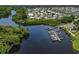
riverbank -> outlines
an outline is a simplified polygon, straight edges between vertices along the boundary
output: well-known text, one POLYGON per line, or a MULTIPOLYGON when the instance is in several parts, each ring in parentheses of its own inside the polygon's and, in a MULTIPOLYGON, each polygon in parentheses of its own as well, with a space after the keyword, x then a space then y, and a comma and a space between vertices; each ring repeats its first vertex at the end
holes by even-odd
POLYGON ((73 32, 69 31, 65 28, 62 29, 66 32, 66 34, 71 38, 72 44, 72 46, 75 51, 79 51, 79 32, 73 32))
POLYGON ((7 26, 3 25, 0 25, 0 51, 1 55, 3 53, 8 53, 11 48, 15 45, 19 45, 21 40, 21 38, 25 37, 23 36, 28 36, 28 31, 23 28, 18 26, 16 27, 7 26))
POLYGON ((38 19, 40 20, 36 19, 28 19, 27 21, 26 19, 26 24, 29 25, 42 25, 40 24, 45 25, 50 25, 55 26, 60 24, 60 21, 51 19, 38 19))

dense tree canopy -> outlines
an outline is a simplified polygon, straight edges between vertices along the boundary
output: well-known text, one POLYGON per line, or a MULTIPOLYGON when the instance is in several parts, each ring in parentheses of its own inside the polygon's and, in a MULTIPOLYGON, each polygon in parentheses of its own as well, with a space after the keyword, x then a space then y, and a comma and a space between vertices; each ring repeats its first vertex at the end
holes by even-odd
POLYGON ((18 23, 25 23, 25 19, 27 19, 27 10, 24 6, 23 8, 16 9, 16 15, 13 16, 13 20, 18 23))
POLYGON ((52 19, 38 19, 40 20, 36 19, 28 19, 27 21, 26 19, 26 24, 29 25, 42 25, 40 24, 47 25, 51 25, 55 26, 60 24, 60 21, 52 19))
POLYGON ((71 16, 64 16, 61 18, 61 22, 64 23, 68 23, 74 21, 74 17, 75 18, 72 14, 71 16))
POLYGON ((14 27, 8 26, 0 25, 0 53, 7 53, 9 49, 10 48, 14 45, 19 45, 20 43, 20 38, 25 37, 23 36, 27 36, 28 33, 27 30, 23 29, 25 28, 19 27, 20 26, 14 27))
POLYGON ((11 13, 11 7, 0 7, 0 18, 8 17, 11 13))

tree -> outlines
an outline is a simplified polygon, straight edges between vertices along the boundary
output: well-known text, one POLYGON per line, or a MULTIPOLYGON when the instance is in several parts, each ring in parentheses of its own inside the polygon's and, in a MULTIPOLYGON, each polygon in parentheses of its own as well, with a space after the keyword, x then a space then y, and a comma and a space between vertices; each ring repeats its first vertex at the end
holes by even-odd
POLYGON ((70 16, 63 16, 61 20, 62 23, 69 23, 73 21, 74 21, 74 16, 72 15, 70 16))

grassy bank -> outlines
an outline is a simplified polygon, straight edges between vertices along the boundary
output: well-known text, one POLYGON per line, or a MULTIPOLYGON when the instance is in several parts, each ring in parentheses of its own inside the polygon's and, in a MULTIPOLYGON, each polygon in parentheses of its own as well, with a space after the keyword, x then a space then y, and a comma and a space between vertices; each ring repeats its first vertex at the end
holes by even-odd
POLYGON ((20 43, 21 38, 28 35, 27 29, 26 31, 24 28, 20 27, 19 26, 14 28, 15 27, 8 26, 0 25, 0 53, 8 53, 8 49, 12 47, 14 45, 19 45, 20 43))
POLYGON ((68 35, 71 38, 72 41, 72 46, 75 51, 79 51, 79 32, 71 32, 71 33, 66 28, 64 30, 68 35), (73 33, 71 34, 71 33, 73 33), (72 35, 73 34, 73 35, 72 35))
POLYGON ((72 40, 73 44, 73 48, 77 51, 79 51, 79 32, 75 32, 74 35, 75 33, 75 37, 73 37, 73 42, 72 40))

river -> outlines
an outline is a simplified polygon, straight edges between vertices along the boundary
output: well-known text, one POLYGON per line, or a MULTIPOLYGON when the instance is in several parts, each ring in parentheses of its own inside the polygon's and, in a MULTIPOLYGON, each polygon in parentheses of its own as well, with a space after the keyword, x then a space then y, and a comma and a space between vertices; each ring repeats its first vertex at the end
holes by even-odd
MULTIPOLYGON (((47 30, 46 29, 51 26, 43 25, 34 25, 32 26, 24 26, 26 30, 26 28, 28 28, 29 34, 30 34, 28 38, 24 38, 20 44, 20 48, 18 49, 19 50, 12 53, 16 53, 20 54, 18 53, 23 54, 50 54, 48 53, 53 54, 63 54, 61 53, 66 54, 66 53, 69 54, 76 53, 73 51, 72 44, 69 37, 68 37, 64 31, 61 31, 61 32, 60 36, 61 34, 64 39, 63 38, 62 42, 53 42, 51 38, 50 39, 50 35, 49 35, 47 30)), ((12 16, 16 14, 17 13, 13 10, 11 11, 12 15, 6 18, 1 18, 0 21, 0 25, 5 25, 16 26, 17 24, 16 23, 12 21, 12 16)))

